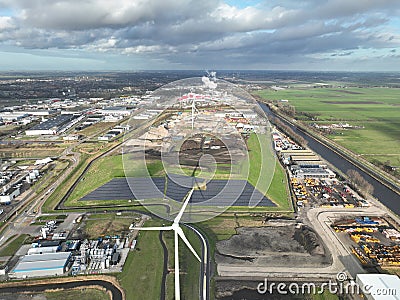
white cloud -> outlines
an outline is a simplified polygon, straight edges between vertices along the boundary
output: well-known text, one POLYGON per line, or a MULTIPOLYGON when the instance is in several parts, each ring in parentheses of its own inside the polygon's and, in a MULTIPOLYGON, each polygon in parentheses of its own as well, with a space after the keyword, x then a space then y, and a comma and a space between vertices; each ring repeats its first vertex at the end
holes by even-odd
POLYGON ((0 45, 12 45, 27 49, 80 49, 89 52, 107 53, 134 56, 147 59, 161 59, 167 62, 189 64, 200 67, 210 63, 222 66, 233 64, 266 66, 270 64, 309 63, 311 59, 316 59, 319 64, 323 58, 331 60, 342 56, 330 56, 336 53, 351 53, 345 56, 350 59, 356 55, 358 49, 400 48, 399 27, 393 26, 393 20, 399 20, 400 4, 399 0, 359 0, 355 1, 343 0, 271 1, 241 8, 226 4, 221 0, 121 0, 117 1, 101 0, 0 0, 0 7, 5 7, 14 12, 14 16, 0 16, 0 45))
POLYGON ((9 29, 14 27, 13 20, 11 17, 7 16, 0 16, 0 30, 4 30, 9 29))

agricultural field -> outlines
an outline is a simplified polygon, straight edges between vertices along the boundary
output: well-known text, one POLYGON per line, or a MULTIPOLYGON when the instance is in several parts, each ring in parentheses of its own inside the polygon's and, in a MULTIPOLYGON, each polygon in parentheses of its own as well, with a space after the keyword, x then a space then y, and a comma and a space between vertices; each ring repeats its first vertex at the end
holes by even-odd
POLYGON ((293 88, 278 91, 266 90, 258 92, 261 97, 268 100, 277 100, 286 99, 290 105, 295 106, 296 117, 305 120, 310 123, 329 124, 341 122, 362 127, 355 129, 337 130, 336 134, 328 135, 332 140, 361 155, 370 162, 376 160, 383 164, 388 162, 394 166, 400 166, 400 154, 398 150, 400 146, 400 90, 393 88, 337 88, 333 89, 323 88, 293 88), (310 120, 303 113, 313 116, 314 120, 310 120))
POLYGON ((52 144, 48 145, 44 144, 41 145, 37 144, 31 144, 27 145, 23 145, 19 146, 11 145, 2 146, 0 150, 0 158, 36 158, 40 159, 41 158, 52 157, 60 155, 64 150, 67 146, 64 144, 52 144))

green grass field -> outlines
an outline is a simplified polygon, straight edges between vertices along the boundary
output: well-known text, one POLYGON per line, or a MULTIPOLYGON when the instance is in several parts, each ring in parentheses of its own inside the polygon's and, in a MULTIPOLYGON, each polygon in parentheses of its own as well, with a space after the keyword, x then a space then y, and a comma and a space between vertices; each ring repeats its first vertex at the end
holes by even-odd
POLYGON ((217 241, 229 239, 232 235, 236 234, 236 228, 238 225, 234 217, 228 217, 216 217, 206 221, 199 223, 199 226, 206 232, 208 237, 210 241, 214 241, 214 245, 217 241))
POLYGON ((327 290, 324 291, 324 292, 320 294, 311 295, 310 296, 305 298, 312 300, 337 300, 340 298, 337 296, 338 295, 332 294, 327 290))
MULTIPOLYGON (((66 205, 76 204, 77 200, 114 178, 125 177, 125 172, 123 166, 123 162, 122 155, 112 155, 103 157, 95 161, 78 184, 67 201, 66 205)), ((147 166, 150 175, 162 175, 163 168, 161 161, 150 161, 147 166)), ((143 170, 131 168, 129 172, 131 176, 137 176, 144 175, 143 170)))
POLYGON ((85 289, 63 290, 62 291, 46 292, 45 295, 47 300, 57 300, 61 299, 66 300, 75 300, 78 298, 81 300, 110 300, 110 299, 109 295, 105 292, 100 290, 89 288, 83 288, 85 289))
POLYGON ((297 116, 302 119, 302 112, 314 114, 317 118, 316 123, 336 123, 340 121, 347 122, 351 125, 357 125, 366 127, 361 129, 342 130, 338 131, 340 134, 330 136, 330 138, 347 148, 359 154, 362 154, 367 160, 372 161, 376 159, 383 163, 388 161, 395 166, 399 166, 400 158, 400 154, 398 150, 400 147, 400 90, 393 88, 349 88, 345 89, 309 88, 298 88, 294 87, 289 89, 279 91, 265 90, 256 93, 267 100, 274 100, 287 99, 291 105, 295 106, 297 116))
MULTIPOLYGON (((116 275, 120 282, 126 293, 126 299, 134 300, 151 299, 160 299, 160 291, 162 277, 163 263, 163 251, 158 237, 159 233, 158 231, 143 231, 139 233, 137 246, 136 250, 129 253, 121 274, 116 275)), ((152 221, 146 222, 146 226, 161 226, 163 222, 150 220, 152 221)))
MULTIPOLYGON (((277 207, 259 208, 254 208, 257 210, 287 211, 291 209, 285 173, 280 164, 275 162, 275 158, 271 153, 266 152, 264 164, 260 164, 261 156, 261 147, 267 147, 266 143, 269 143, 266 136, 260 136, 257 138, 256 134, 252 134, 248 140, 249 156, 249 175, 243 173, 243 166, 237 165, 233 178, 239 179, 248 178, 249 182, 277 204, 277 207)), ((146 175, 140 162, 136 165, 130 165, 129 170, 124 171, 123 164, 126 162, 122 155, 104 156, 94 162, 72 193, 64 205, 69 206, 88 206, 100 204, 105 205, 120 205, 124 203, 117 199, 110 201, 77 201, 81 198, 114 178, 123 177, 126 175, 136 177, 146 175)), ((147 170, 151 176, 164 176, 165 172, 161 161, 154 160, 147 162, 147 170)), ((219 179, 225 179, 228 175, 226 173, 226 165, 222 165, 214 178, 219 179)))
POLYGON ((29 235, 23 234, 17 237, 13 240, 5 247, 0 251, 0 257, 7 256, 13 256, 17 251, 24 243, 28 236, 29 235))
MULTIPOLYGON (((180 268, 181 294, 183 299, 198 299, 199 287, 200 264, 198 261, 186 246, 182 240, 179 240, 179 246, 180 268)), ((169 253, 168 262, 168 269, 175 269, 174 258, 174 234, 171 230, 163 233, 163 239, 166 244, 169 253)), ((199 256, 201 256, 201 243, 197 236, 190 230, 184 227, 182 228, 186 236, 196 251, 199 256)), ((175 295, 174 284, 174 272, 172 272, 167 275, 166 288, 166 299, 173 300, 175 295)))
MULTIPOLYGON (((200 267, 201 269, 200 263, 194 256, 181 239, 179 244, 180 258, 180 269, 183 274, 180 278, 182 283, 181 292, 184 299, 197 299, 199 294, 199 285, 200 267)), ((201 243, 199 238, 190 230, 184 227, 183 226, 183 230, 190 243, 196 251, 201 258, 201 243)))
POLYGON ((101 158, 94 162, 85 175, 81 180, 68 199, 74 200, 79 199, 96 188, 106 183, 113 178, 118 177, 124 177, 125 175, 122 166, 122 155, 116 155, 114 156, 108 156, 101 158))
MULTIPOLYGON (((260 147, 268 147, 264 144, 270 142, 265 139, 261 138, 258 140, 256 135, 252 134, 248 140, 249 158, 250 163, 248 181, 260 191, 265 194, 278 205, 278 210, 291 210, 290 201, 287 185, 286 175, 284 170, 280 164, 273 156, 264 158, 265 160, 265 168, 262 169, 260 162, 262 160, 260 147), (271 181, 271 168, 273 168, 273 176, 271 181)), ((268 156, 271 153, 265 152, 268 156)))

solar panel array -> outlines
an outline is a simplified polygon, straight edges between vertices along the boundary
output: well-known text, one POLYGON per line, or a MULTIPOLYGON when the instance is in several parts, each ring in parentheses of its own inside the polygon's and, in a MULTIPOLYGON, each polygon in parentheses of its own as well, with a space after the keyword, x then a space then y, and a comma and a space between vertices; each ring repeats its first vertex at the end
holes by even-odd
MULTIPOLYGON (((203 179, 177 175, 170 175, 170 177, 136 178, 115 178, 87 195, 80 199, 81 201, 96 200, 133 200, 138 199, 142 200, 163 198, 166 197, 178 201, 182 201, 189 191, 192 186, 202 186, 203 179)), ((256 206, 275 206, 274 203, 263 195, 248 182, 245 180, 210 180, 204 189, 200 188, 194 191, 190 202, 196 204, 210 206, 250 206, 258 205, 256 206)))

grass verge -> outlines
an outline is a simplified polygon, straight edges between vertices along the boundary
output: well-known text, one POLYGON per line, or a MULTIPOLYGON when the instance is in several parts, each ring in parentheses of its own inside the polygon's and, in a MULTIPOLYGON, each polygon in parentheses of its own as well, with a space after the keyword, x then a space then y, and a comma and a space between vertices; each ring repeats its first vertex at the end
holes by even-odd
POLYGON ((7 246, 0 251, 0 257, 5 256, 13 256, 17 251, 24 243, 28 236, 29 235, 23 234, 21 235, 20 235, 9 243, 7 246))
MULTIPOLYGON (((129 253, 121 274, 116 275, 120 282, 126 293, 126 299, 132 300, 153 299, 160 299, 160 289, 162 277, 163 261, 163 253, 161 245, 158 238, 159 231, 143 231, 139 233, 137 246, 136 250, 129 253)), ((154 221, 152 220, 146 223, 146 226, 159 226, 163 224, 159 221, 154 221)))

